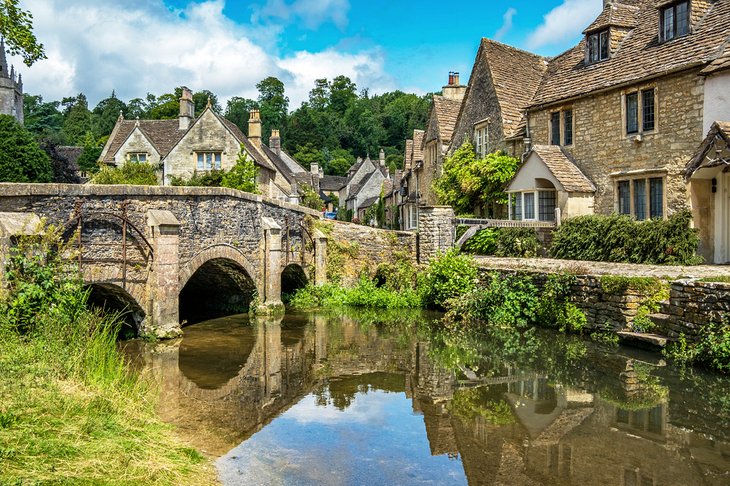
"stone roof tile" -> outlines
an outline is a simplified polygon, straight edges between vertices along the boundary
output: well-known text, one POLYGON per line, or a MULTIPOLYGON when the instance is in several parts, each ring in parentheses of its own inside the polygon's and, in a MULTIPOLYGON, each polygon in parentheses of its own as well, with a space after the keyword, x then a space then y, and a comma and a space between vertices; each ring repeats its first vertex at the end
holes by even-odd
POLYGON ((179 130, 179 123, 177 119, 174 120, 122 120, 118 121, 118 129, 114 138, 111 142, 105 157, 104 162, 113 164, 117 153, 134 130, 138 125, 140 130, 159 153, 162 159, 168 155, 171 150, 179 141, 186 132, 183 130, 179 130))
POLYGON ((433 108, 435 112, 438 124, 438 128, 442 143, 448 145, 452 138, 462 103, 462 100, 449 99, 442 96, 435 95, 433 98, 433 108))
POLYGON ((579 192, 588 193, 595 192, 596 188, 592 182, 585 176, 566 153, 558 145, 536 145, 532 148, 532 152, 536 153, 567 192, 579 192))
POLYGON ((413 130, 413 162, 423 161, 423 141, 426 133, 422 130, 413 130))
POLYGON ((599 16, 589 27, 585 29, 584 34, 606 29, 609 27, 616 27, 631 28, 636 27, 638 22, 637 17, 639 10, 638 6, 617 2, 608 5, 609 8, 604 8, 602 12, 599 16))

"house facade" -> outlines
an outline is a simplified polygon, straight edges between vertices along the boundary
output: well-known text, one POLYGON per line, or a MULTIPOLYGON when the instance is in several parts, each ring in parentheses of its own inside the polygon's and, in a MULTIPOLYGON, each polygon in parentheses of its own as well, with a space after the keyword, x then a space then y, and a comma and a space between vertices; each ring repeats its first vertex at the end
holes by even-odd
MULTIPOLYGON (((359 158, 356 162, 348 171, 346 183, 339 192, 339 202, 355 218, 362 222, 366 210, 377 203, 384 191, 390 192, 390 188, 384 187, 385 182, 392 180, 389 171, 385 164, 385 154, 381 149, 379 159, 375 161, 371 160, 369 156, 364 159, 359 158)), ((340 181, 333 184, 340 184, 340 181)))
POLYGON ((703 167, 686 178, 688 161, 693 158, 715 118, 721 120, 730 118, 730 82, 723 59, 725 46, 730 39, 730 0, 691 0, 668 2, 649 0, 605 1, 602 13, 584 32, 584 38, 578 45, 548 62, 546 72, 526 111, 527 129, 525 141, 528 149, 525 164, 508 188, 513 195, 511 218, 555 221, 556 215, 549 210, 554 206, 561 209, 563 219, 585 214, 627 214, 637 219, 664 218, 678 211, 691 209, 702 240, 699 252, 710 261, 729 261, 730 255, 716 255, 715 222, 713 190, 725 190, 710 171, 703 167), (571 172, 584 176, 596 188, 594 193, 562 191, 554 179, 561 179, 553 172, 556 148, 565 156, 561 166, 572 165, 571 172), (564 204, 554 203, 552 197, 543 197, 529 213, 517 211, 541 196, 540 190, 555 190, 564 204), (545 156, 545 147, 554 147, 552 155, 545 156))
POLYGON ((261 138, 261 120, 258 110, 251 110, 248 137, 232 122, 215 113, 209 105, 198 118, 194 118, 194 105, 191 91, 184 87, 180 103, 180 114, 177 120, 126 120, 120 116, 103 150, 100 158, 103 163, 118 166, 128 161, 145 162, 158 168, 159 181, 164 185, 170 185, 174 179, 188 179, 194 175, 215 170, 230 170, 236 163, 242 150, 259 168, 258 184, 260 192, 266 196, 294 203, 299 202, 298 181, 313 183, 314 178, 281 149, 277 130, 272 133, 271 147, 264 145, 261 138))

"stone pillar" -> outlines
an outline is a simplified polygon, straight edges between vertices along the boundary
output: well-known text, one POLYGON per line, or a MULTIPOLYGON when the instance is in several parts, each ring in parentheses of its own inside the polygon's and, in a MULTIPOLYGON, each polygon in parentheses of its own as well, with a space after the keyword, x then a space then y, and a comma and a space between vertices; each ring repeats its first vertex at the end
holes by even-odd
POLYGON ((313 236, 314 240, 315 260, 315 285, 319 286, 324 285, 327 281, 326 271, 327 249, 327 238, 320 230, 315 230, 313 236))
POLYGON ((11 238, 17 236, 26 236, 35 234, 42 230, 40 217, 33 213, 10 213, 0 212, 0 296, 4 293, 6 283, 5 278, 6 268, 9 261, 11 245, 11 238))
POLYGON ((418 247, 419 263, 427 264, 430 260, 438 254, 446 252, 454 246, 455 229, 454 224, 455 215, 453 209, 449 206, 425 206, 420 208, 419 215, 419 232, 418 247))
POLYGON ((275 398, 281 394, 282 378, 282 351, 281 328, 281 318, 277 319, 270 318, 259 321, 259 325, 264 331, 264 339, 265 351, 264 355, 265 363, 265 394, 267 399, 271 399, 275 398))
POLYGON ((281 276, 282 270, 281 265, 282 257, 281 228, 276 221, 269 217, 262 217, 262 223, 264 234, 264 242, 265 246, 264 257, 264 273, 263 290, 264 294, 261 298, 262 305, 257 309, 257 313, 269 314, 283 312, 284 308, 281 298, 281 276))
POLYGON ((182 334, 179 319, 179 231, 180 223, 170 211, 150 210, 147 214, 147 223, 150 229, 154 257, 147 284, 147 291, 148 299, 146 320, 142 323, 141 334, 164 339, 177 337, 182 334))

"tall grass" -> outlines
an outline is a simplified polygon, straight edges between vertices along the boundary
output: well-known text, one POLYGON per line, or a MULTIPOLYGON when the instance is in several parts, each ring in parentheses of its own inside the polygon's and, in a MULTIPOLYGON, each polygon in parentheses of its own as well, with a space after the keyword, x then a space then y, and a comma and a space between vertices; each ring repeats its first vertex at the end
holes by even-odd
POLYGON ((155 411, 157 392, 149 383, 130 371, 117 347, 116 339, 121 325, 118 316, 109 316, 87 308, 88 294, 75 272, 65 264, 68 249, 61 246, 58 231, 48 226, 40 237, 22 239, 11 255, 7 269, 8 284, 0 303, 0 484, 51 483, 205 484, 215 482, 214 473, 204 457, 178 439, 171 427, 159 420, 155 411))

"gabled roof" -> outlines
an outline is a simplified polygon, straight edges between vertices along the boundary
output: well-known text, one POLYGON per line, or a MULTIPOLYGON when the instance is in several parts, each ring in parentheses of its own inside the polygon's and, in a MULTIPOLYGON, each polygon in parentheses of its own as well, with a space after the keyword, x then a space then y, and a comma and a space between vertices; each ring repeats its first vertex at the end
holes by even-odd
MULTIPOLYGON (((547 68, 547 60, 540 56, 485 38, 482 42, 480 49, 483 53, 484 59, 488 64, 502 116, 503 127, 505 138, 509 139, 521 134, 526 125, 525 109, 530 105, 532 99, 539 87, 547 68)), ((481 59, 478 54, 477 60, 481 59)))
POLYGON ((446 145, 450 143, 455 128, 459 113, 462 104, 462 100, 451 99, 436 95, 433 96, 432 111, 432 115, 435 115, 438 126, 438 130, 442 143, 446 145))
POLYGON ((412 165, 413 161, 413 140, 406 140, 405 145, 405 154, 404 167, 408 167, 412 165))
POLYGON ((688 181, 695 172, 703 168, 710 168, 720 166, 730 166, 730 160, 724 159, 718 156, 713 159, 709 159, 709 153, 715 146, 717 142, 724 143, 727 151, 730 146, 730 122, 716 121, 712 126, 706 137, 695 154, 685 168, 685 180, 688 181))
POLYGON ((426 133, 422 130, 413 130, 413 153, 412 162, 423 161, 423 141, 426 133))
POLYGON ((345 187, 347 183, 347 178, 337 176, 325 175, 320 181, 320 186, 321 190, 326 191, 338 191, 345 187))
POLYGON ((722 71, 730 69, 730 42, 726 46, 723 54, 717 58, 704 69, 701 72, 701 74, 706 75, 710 75, 722 71))
MULTIPOLYGON (((596 187, 582 172, 571 158, 564 152, 560 146, 554 145, 534 145, 531 150, 528 157, 532 154, 536 154, 562 186, 566 192, 570 192, 591 193, 596 191, 596 187)), ((526 166, 524 165, 518 170, 518 174, 526 166)))
POLYGON ((379 200, 379 196, 374 196, 376 197, 371 197, 366 199, 360 204, 358 206, 359 209, 363 209, 368 208, 372 206, 379 200))
POLYGON ((105 156, 103 161, 106 163, 114 163, 114 158, 117 153, 136 128, 138 127, 140 131, 149 141, 158 152, 162 158, 168 155, 172 149, 180 140, 186 132, 179 130, 179 123, 177 119, 173 120, 127 120, 119 119, 108 143, 108 147, 105 151, 105 156))
POLYGON ((600 90, 689 69, 702 66, 716 60, 723 52, 724 47, 730 38, 730 0, 716 0, 701 20, 694 25, 691 34, 660 44, 658 39, 659 17, 656 0, 636 0, 632 2, 638 7, 636 27, 627 34, 614 54, 607 60, 585 65, 585 37, 578 45, 550 61, 547 74, 531 104, 534 107, 557 102, 600 90))
POLYGON ((589 27, 584 30, 584 34, 603 30, 609 27, 613 27, 632 28, 637 26, 637 15, 640 9, 636 6, 618 2, 607 5, 608 8, 604 8, 602 12, 599 16, 589 27))

